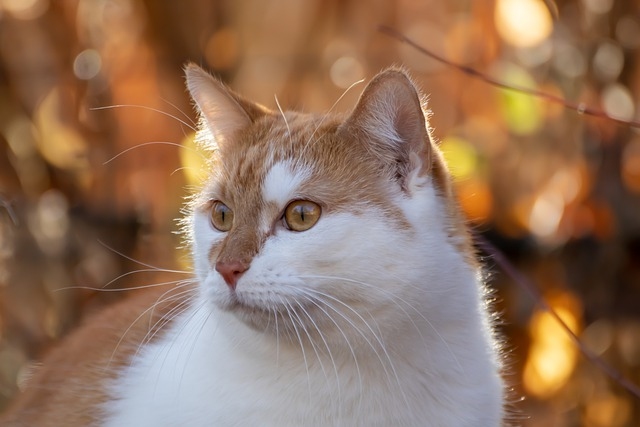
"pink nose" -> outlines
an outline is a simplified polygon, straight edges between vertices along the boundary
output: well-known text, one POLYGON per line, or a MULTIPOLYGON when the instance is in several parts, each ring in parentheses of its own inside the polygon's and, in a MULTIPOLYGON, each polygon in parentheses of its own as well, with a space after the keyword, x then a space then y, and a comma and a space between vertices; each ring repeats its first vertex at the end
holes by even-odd
POLYGON ((236 288, 237 282, 244 272, 248 270, 249 264, 244 262, 235 260, 229 261, 220 261, 216 262, 215 268, 221 275, 229 287, 233 290, 236 288))

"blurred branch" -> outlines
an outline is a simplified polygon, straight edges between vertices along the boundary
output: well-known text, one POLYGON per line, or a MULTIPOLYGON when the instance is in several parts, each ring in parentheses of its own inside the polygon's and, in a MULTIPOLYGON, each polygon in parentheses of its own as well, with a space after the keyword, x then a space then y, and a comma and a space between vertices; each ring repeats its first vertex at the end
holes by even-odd
POLYGON ((474 239, 483 252, 490 256, 510 278, 528 293, 540 306, 544 310, 550 314, 561 326, 587 359, 635 397, 640 399, 640 387, 629 380, 620 372, 593 353, 581 342, 579 338, 567 325, 557 313, 545 300, 533 282, 531 281, 507 260, 506 256, 484 237, 475 234, 474 239))
POLYGON ((572 103, 561 97, 550 94, 539 90, 511 85, 495 79, 472 68, 451 61, 428 50, 398 31, 385 25, 380 25, 379 31, 402 42, 407 44, 422 53, 437 61, 460 71, 465 74, 483 81, 492 86, 529 95, 543 99, 549 102, 559 104, 568 109, 576 111, 577 113, 604 119, 634 128, 640 128, 640 122, 631 120, 624 120, 609 116, 604 111, 589 107, 584 103, 572 103))
POLYGON ((11 205, 11 202, 7 201, 1 194, 0 196, 0 207, 4 208, 7 212, 9 217, 15 226, 19 225, 18 224, 18 221, 14 211, 11 205))

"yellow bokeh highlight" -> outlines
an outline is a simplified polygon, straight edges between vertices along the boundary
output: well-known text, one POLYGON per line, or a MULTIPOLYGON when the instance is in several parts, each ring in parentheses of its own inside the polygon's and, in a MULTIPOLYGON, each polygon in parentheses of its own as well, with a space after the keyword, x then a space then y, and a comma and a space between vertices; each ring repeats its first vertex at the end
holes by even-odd
POLYGON ((501 38, 506 42, 514 46, 523 48, 535 46, 542 42, 550 35, 553 28, 551 15, 544 1, 540 0, 497 0, 494 16, 496 27, 501 38))
MULTIPOLYGON (((540 100, 531 95, 512 90, 504 90, 501 94, 501 105, 502 114, 510 131, 519 135, 528 135, 537 131, 541 126, 543 122, 543 115, 540 100)), ((525 69, 512 65, 503 68, 501 75, 501 80, 512 87, 535 89, 537 84, 525 69)))
MULTIPOLYGON (((563 328, 552 314, 543 310, 538 310, 533 314, 529 327, 529 332, 531 336, 531 343, 523 374, 523 382, 526 389, 529 394, 543 399, 550 398, 567 382, 575 367, 579 350, 563 328)), ((545 299, 557 314, 572 331, 577 334, 581 326, 580 316, 581 310, 581 305, 578 299, 571 293, 566 291, 545 295, 545 299)))
POLYGON ((68 170, 86 169, 89 165, 86 157, 88 148, 84 139, 76 129, 75 124, 64 117, 65 103, 71 102, 72 96, 69 90, 57 87, 47 94, 38 106, 34 114, 34 122, 39 136, 36 140, 39 151, 49 164, 61 169, 68 170))
POLYGON ((474 146, 464 139, 456 136, 448 136, 441 141, 440 148, 450 169, 452 175, 457 179, 466 179, 475 173, 478 166, 478 155, 474 146))
POLYGON ((191 133, 186 135, 181 142, 180 157, 181 168, 186 180, 187 184, 191 186, 195 186, 199 187, 206 179, 208 175, 208 165, 206 160, 209 153, 198 144, 195 141, 195 133, 191 133))

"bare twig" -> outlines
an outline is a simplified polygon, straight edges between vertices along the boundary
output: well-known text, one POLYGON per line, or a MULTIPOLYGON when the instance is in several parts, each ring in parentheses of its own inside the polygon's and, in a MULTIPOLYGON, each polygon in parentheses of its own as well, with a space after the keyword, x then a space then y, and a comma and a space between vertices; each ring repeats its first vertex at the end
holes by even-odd
MULTIPOLYGON (((476 235, 475 240, 478 246, 495 261, 510 278, 520 286, 547 312, 555 319, 588 360, 616 382, 637 398, 640 399, 640 387, 626 378, 617 370, 592 352, 581 342, 579 338, 567 325, 557 313, 545 300, 535 285, 507 260, 506 256, 487 240, 480 236, 476 235)), ((582 103, 577 104, 569 102, 561 97, 533 89, 510 85, 486 75, 472 68, 456 63, 438 55, 421 46, 414 41, 398 31, 388 26, 383 25, 378 28, 383 33, 411 46, 418 51, 435 60, 498 88, 522 93, 543 99, 550 102, 559 104, 569 109, 574 110, 581 114, 602 118, 634 128, 640 128, 640 122, 623 120, 609 116, 603 111, 591 108, 582 103)))
POLYGON ((482 236, 476 235, 475 240, 477 244, 485 253, 491 257, 510 278, 522 288, 539 304, 542 309, 550 314, 559 324, 563 328, 570 338, 579 348, 581 352, 590 362, 596 366, 612 379, 637 398, 640 399, 640 387, 626 378, 617 370, 592 352, 583 344, 579 338, 567 325, 552 307, 547 303, 534 283, 530 280, 508 261, 505 255, 486 239, 482 236))
POLYGON ((4 208, 7 212, 9 217, 14 225, 14 226, 18 226, 18 221, 12 206, 10 202, 0 195, 0 207, 4 208))
POLYGON ((400 32, 388 26, 383 25, 378 28, 381 32, 409 45, 418 51, 431 58, 470 76, 481 80, 495 87, 525 94, 540 98, 546 101, 562 105, 566 108, 575 111, 580 114, 601 118, 634 128, 640 128, 640 122, 636 121, 619 119, 608 115, 603 111, 588 106, 584 103, 572 103, 561 97, 534 89, 517 86, 508 84, 482 73, 470 67, 456 63, 436 54, 420 45, 400 32))

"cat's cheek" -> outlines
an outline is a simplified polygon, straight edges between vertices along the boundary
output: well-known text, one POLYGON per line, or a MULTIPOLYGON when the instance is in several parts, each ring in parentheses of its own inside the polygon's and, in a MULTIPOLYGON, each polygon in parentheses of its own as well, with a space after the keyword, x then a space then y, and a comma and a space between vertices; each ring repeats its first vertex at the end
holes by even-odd
POLYGON ((201 292, 207 300, 221 307, 228 303, 228 289, 225 288, 222 280, 215 270, 210 270, 205 279, 201 281, 201 292))
POLYGON ((212 246, 224 239, 224 234, 215 230, 211 225, 208 216, 200 212, 196 212, 193 217, 192 223, 193 227, 193 256, 195 272, 200 282, 204 284, 212 269, 210 258, 210 251, 212 246))

